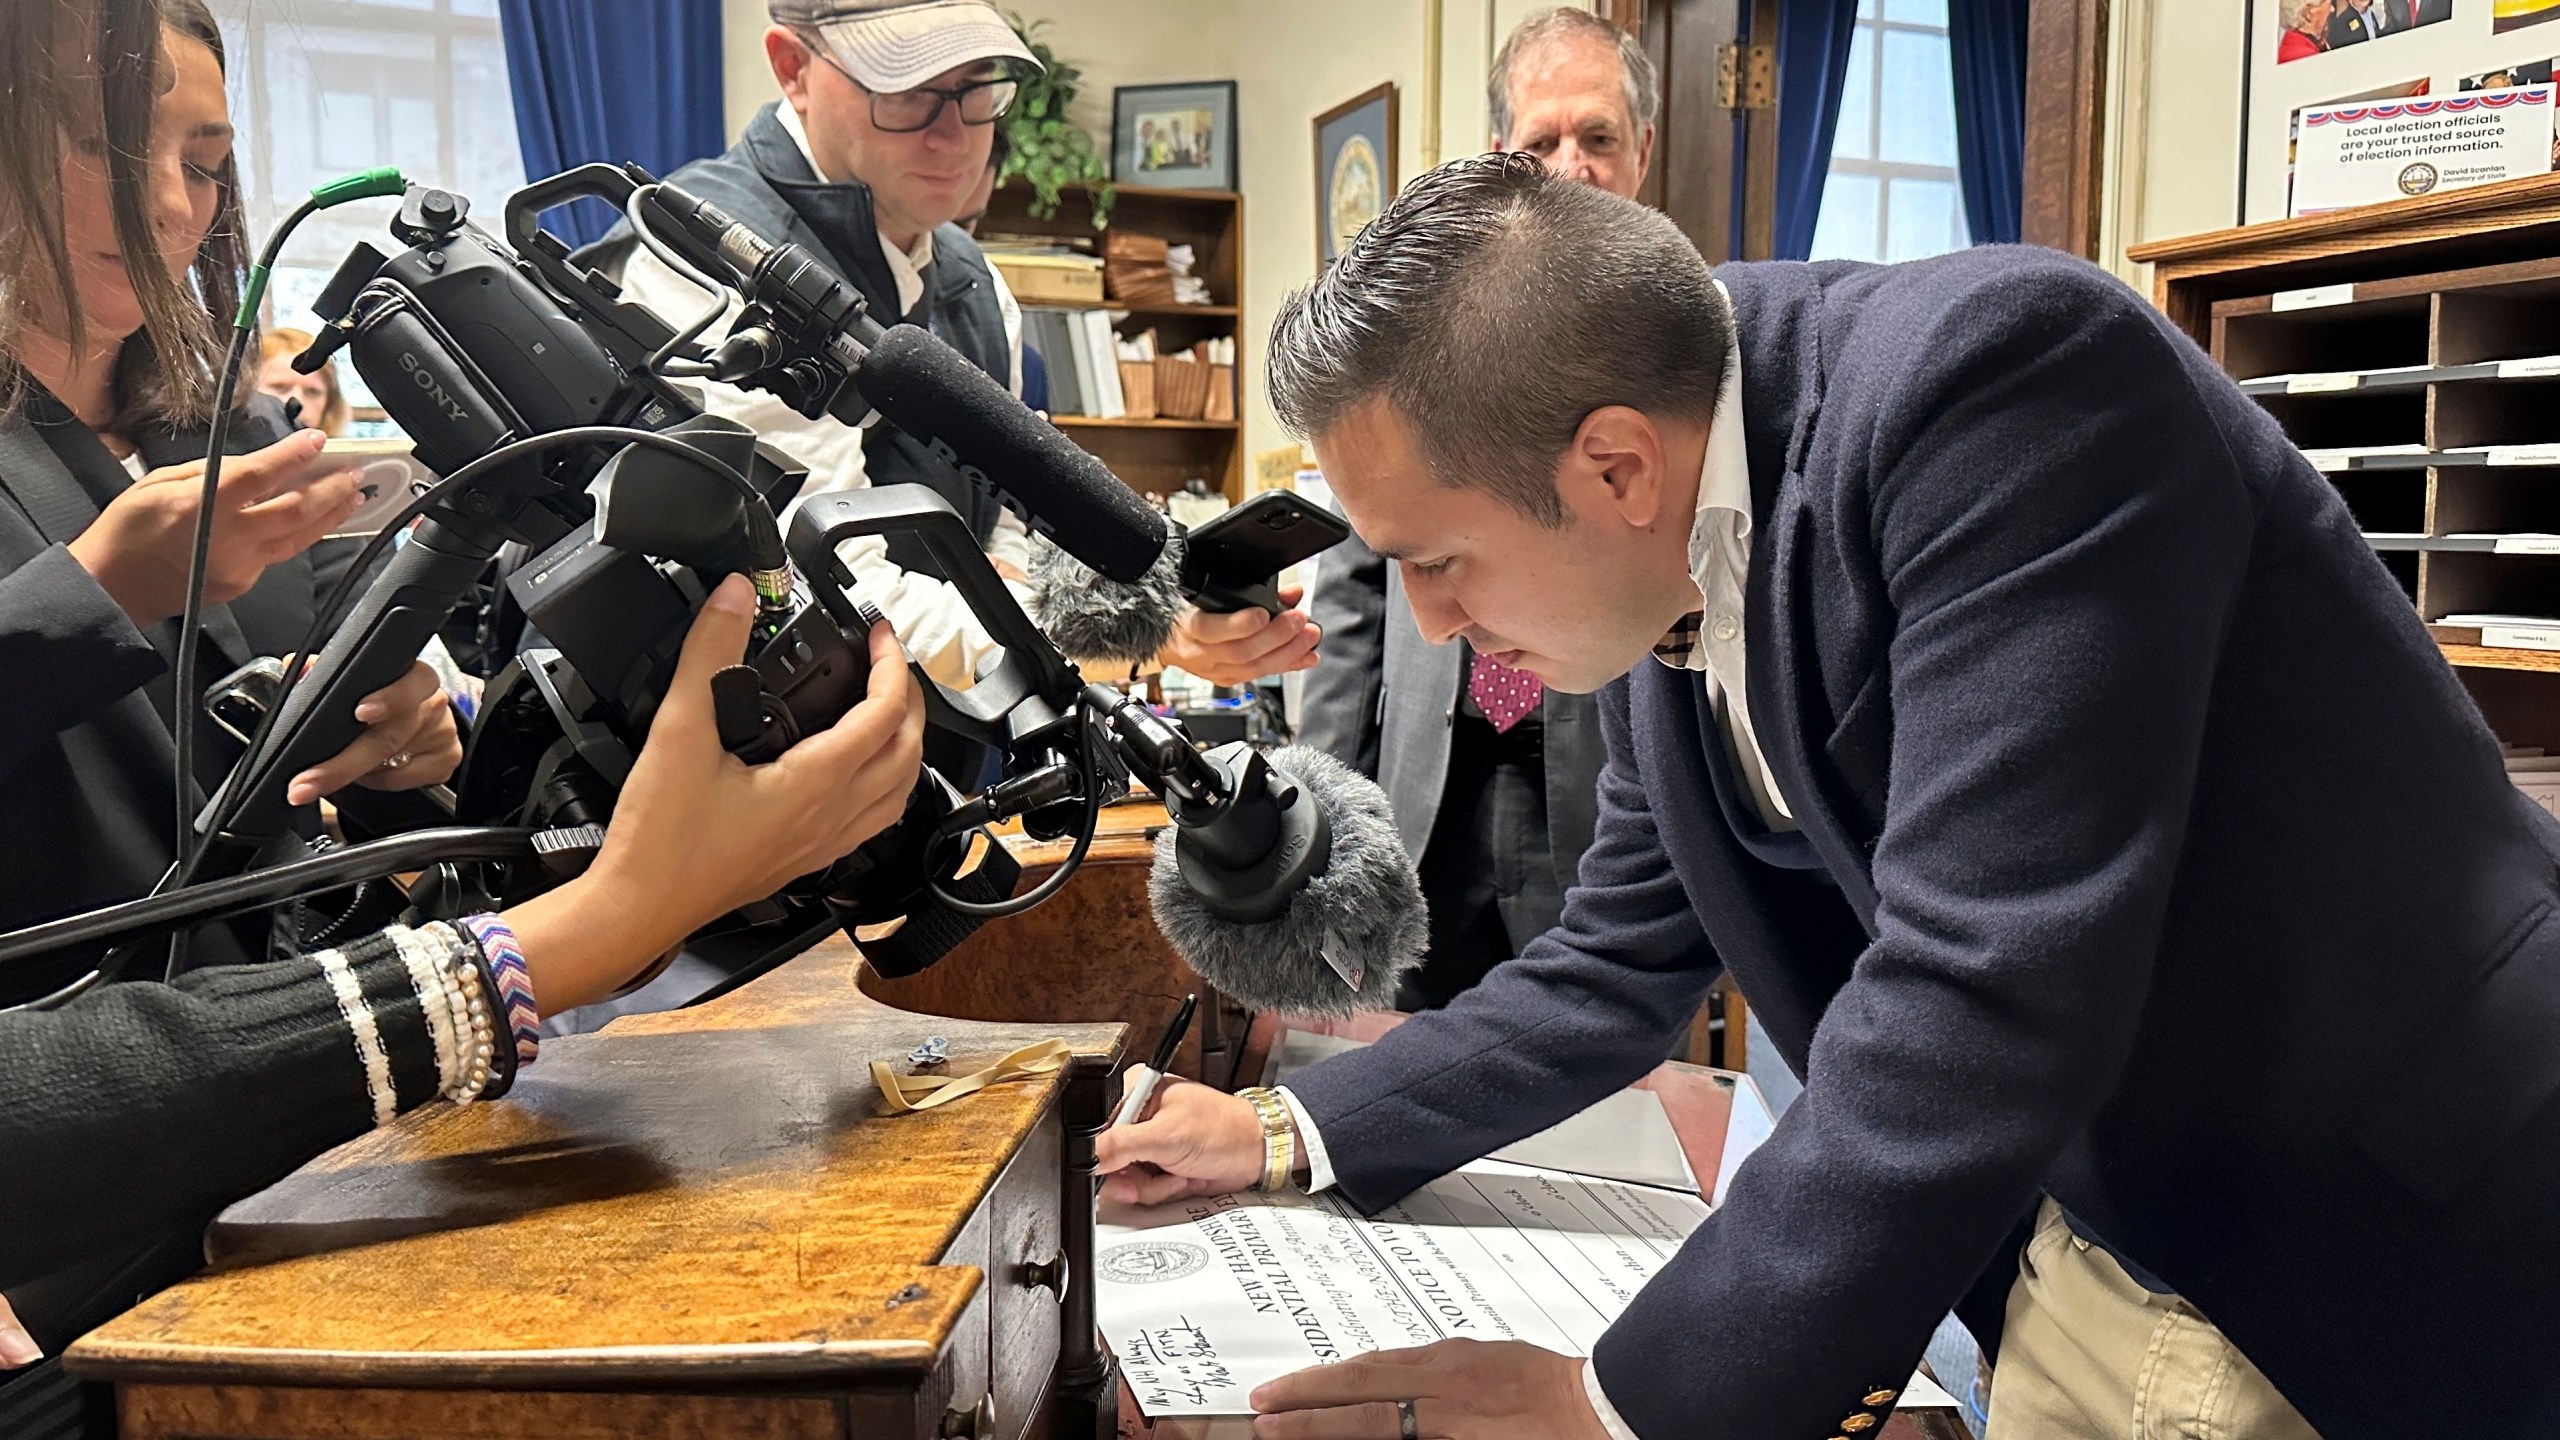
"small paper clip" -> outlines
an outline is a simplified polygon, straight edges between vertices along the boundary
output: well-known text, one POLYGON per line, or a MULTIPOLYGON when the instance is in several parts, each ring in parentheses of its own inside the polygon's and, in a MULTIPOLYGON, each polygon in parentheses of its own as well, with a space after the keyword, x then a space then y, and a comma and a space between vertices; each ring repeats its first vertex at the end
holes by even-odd
POLYGON ((924 1043, 910 1052, 907 1058, 911 1066, 918 1068, 938 1067, 946 1064, 949 1058, 949 1041, 945 1036, 930 1036, 924 1043))

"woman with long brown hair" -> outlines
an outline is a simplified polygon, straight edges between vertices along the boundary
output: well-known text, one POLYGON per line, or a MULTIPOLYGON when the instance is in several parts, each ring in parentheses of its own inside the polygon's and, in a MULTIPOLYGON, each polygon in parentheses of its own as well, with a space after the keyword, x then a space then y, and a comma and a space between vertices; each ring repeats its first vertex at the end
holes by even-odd
MULTIPOLYGON (((239 963, 91 989, 57 1008, 0 1010, 0 1370, 24 1364, 201 1262, 200 1222, 326 1149, 417 1104, 493 1098, 532 1057, 540 1015, 599 999, 705 922, 832 862, 897 819, 916 776, 923 713, 888 627, 874 627, 870 695, 840 721, 768 765, 748 767, 720 748, 709 677, 741 656, 753 617, 750 587, 731 576, 702 609, 597 860, 584 876, 504 913, 386 931, 312 953, 271 959, 266 935, 228 935, 239 963)), ((171 732, 147 692, 166 676, 167 618, 178 613, 199 473, 182 465, 185 436, 210 406, 215 332, 240 256, 215 31, 198 0, 12 0, 0 6, 0 471, 0 895, 12 908, 0 929, 142 895, 169 860, 171 732)), ((353 491, 264 400, 234 422, 255 448, 226 465, 215 532, 217 615, 234 636, 298 632, 310 615, 314 577, 297 552, 352 508, 353 491)), ((0 1007, 42 992, 95 957, 72 954, 56 965, 0 967, 0 1007)), ((396 709, 405 691, 365 702, 396 709)))
MULTIPOLYGON (((196 726, 197 783, 210 792, 233 753, 172 676, 223 326, 238 299, 244 248, 219 28, 199 0, 103 7, 110 28, 84 33, 72 0, 33 0, 0 8, 0 52, 16 70, 0 127, 0 444, 0 673, 23 676, 40 664, 47 678, 0 711, 0 784, 25 810, 0 819, 0 929, 40 921, 149 889, 170 862, 179 797, 173 790, 176 715, 196 726), (50 817, 78 810, 87 818, 71 836, 50 817)), ((232 450, 216 501, 197 687, 261 656, 289 653, 308 626, 328 579, 305 552, 357 504, 352 477, 254 393, 231 421, 232 450)), ((307 802, 351 784, 396 791, 441 782, 459 764, 459 734, 432 672, 423 665, 358 708, 373 727, 343 754, 296 779, 297 798, 307 802)), ((264 936, 209 934, 211 956, 252 959, 264 936)))

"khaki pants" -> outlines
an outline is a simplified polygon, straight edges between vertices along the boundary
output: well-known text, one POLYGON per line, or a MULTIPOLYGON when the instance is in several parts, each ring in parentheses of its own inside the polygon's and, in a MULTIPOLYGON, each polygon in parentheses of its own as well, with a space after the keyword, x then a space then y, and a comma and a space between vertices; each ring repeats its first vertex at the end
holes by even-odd
POLYGON ((2131 1279, 2111 1255, 2071 1234, 2054 1202, 2046 1198, 2007 1303, 2006 1326, 1992 1386, 1988 1440, 2319 1440, 2314 1430, 2215 1326, 2182 1298, 2152 1294, 2131 1279))

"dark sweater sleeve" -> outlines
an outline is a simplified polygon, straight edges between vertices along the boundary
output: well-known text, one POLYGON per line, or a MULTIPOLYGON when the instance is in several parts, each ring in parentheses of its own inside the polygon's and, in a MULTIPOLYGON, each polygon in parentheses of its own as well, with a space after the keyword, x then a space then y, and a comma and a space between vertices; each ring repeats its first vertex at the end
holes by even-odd
POLYGON ((87 720, 163 672, 164 661, 143 634, 66 547, 57 544, 0 578, 0 676, 12 677, 10 703, 0 706, 0 776, 44 740, 87 720))
POLYGON ((140 1243, 256 1191, 396 1111, 422 1104, 442 1092, 430 1010, 402 944, 447 947, 468 943, 435 926, 426 932, 384 932, 335 951, 256 966, 206 969, 169 984, 129 983, 105 986, 55 1011, 0 1016, 0 1241, 0 1287, 41 1275, 117 1244, 140 1243))
POLYGON ((1566 1118, 1641 1078, 1661 1062, 1722 968, 1677 875, 1665 864, 1640 761, 1629 735, 1628 686, 1613 683, 1596 698, 1609 758, 1598 783, 1598 831, 1556 927, 1445 1007, 1418 1015, 1366 1048, 1330 1058, 1295 1075, 1289 1087, 1321 1138, 1343 1195, 1372 1212, 1443 1174, 1566 1118))

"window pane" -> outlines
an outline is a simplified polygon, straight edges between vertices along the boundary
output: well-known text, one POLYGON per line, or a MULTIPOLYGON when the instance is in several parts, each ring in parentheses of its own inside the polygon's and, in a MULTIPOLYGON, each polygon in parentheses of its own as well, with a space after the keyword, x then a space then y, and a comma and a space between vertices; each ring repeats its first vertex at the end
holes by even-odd
POLYGON ((1814 259, 1880 260, 1878 224, 1879 182, 1874 176, 1834 171, 1827 178, 1810 255, 1814 259))
POLYGON ((1953 100, 1948 40, 1942 35, 1889 30, 1883 36, 1883 75, 1881 87, 1881 159, 1893 162, 1952 167, 1956 164, 1953 100))
POLYGON ((494 218, 506 197, 526 182, 502 43, 494 32, 482 37, 456 37, 451 46, 455 88, 454 180, 476 204, 494 218))
MULTIPOLYGON (((332 268, 280 265, 273 273, 269 291, 269 310, 275 325, 317 333, 325 322, 310 308, 333 274, 332 268)), ((375 408, 378 402, 344 350, 335 359, 341 388, 352 408, 375 408)))
POLYGON ((1861 24, 1853 30, 1832 154, 1835 158, 1874 158, 1874 30, 1861 24))
POLYGON ((1894 262, 1923 258, 1961 247, 1966 243, 1959 190, 1953 181, 1898 178, 1891 181, 1888 192, 1885 259, 1894 262))
POLYGON ((1949 24, 1947 0, 1884 0, 1883 18, 1889 21, 1923 25, 1944 29, 1949 24))

